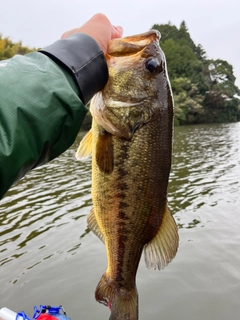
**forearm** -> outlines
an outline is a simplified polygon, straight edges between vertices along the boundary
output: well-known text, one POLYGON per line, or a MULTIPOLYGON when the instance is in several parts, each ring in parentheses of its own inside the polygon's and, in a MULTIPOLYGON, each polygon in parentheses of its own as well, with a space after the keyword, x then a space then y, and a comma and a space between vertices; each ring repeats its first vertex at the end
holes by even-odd
POLYGON ((43 53, 32 53, 25 56, 16 56, 11 59, 0 62, 0 199, 14 182, 23 177, 27 171, 53 159, 66 150, 74 141, 87 111, 82 101, 86 103, 95 93, 103 88, 107 80, 105 60, 102 66, 96 66, 96 58, 89 56, 85 48, 85 56, 79 53, 79 60, 75 52, 69 55, 69 51, 64 53, 69 47, 69 43, 65 46, 61 42, 66 40, 60 40, 63 49, 62 55, 58 56, 57 52, 61 52, 58 47, 55 54, 54 45, 45 49, 43 53))

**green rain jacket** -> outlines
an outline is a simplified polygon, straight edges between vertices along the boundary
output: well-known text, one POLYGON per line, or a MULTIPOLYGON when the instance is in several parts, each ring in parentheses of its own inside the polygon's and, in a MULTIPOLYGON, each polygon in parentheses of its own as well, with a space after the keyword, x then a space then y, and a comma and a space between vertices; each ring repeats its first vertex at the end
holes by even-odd
POLYGON ((25 175, 28 171, 53 159, 69 148, 74 141, 87 111, 85 107, 94 94, 103 89, 108 79, 108 71, 106 62, 102 51, 95 40, 85 34, 76 34, 66 39, 59 40, 51 45, 37 52, 31 53, 24 56, 17 55, 8 60, 0 61, 0 200, 14 183, 25 175))

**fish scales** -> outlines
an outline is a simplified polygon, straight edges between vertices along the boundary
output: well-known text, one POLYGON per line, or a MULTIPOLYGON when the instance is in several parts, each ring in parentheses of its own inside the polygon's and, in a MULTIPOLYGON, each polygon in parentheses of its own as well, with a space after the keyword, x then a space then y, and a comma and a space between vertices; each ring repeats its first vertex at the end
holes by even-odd
POLYGON ((77 153, 77 158, 85 158, 92 150, 92 190, 93 208, 88 218, 88 223, 93 232, 105 243, 108 262, 108 266, 97 287, 95 294, 96 300, 111 308, 110 320, 138 320, 138 295, 136 287, 136 274, 143 250, 147 267, 162 269, 174 258, 178 245, 178 236, 176 224, 168 208, 167 199, 167 192, 168 182, 171 165, 172 142, 173 106, 171 88, 168 79, 164 54, 161 50, 158 43, 160 36, 157 31, 152 30, 144 34, 111 41, 106 58, 109 69, 109 80, 104 90, 93 98, 90 109, 93 116, 92 128, 81 143, 77 153), (91 143, 91 148, 87 147, 91 143))
MULTIPOLYGON (((95 154, 93 151, 93 177, 92 194, 94 206, 94 212, 100 228, 104 235, 107 248, 109 265, 108 270, 109 276, 113 279, 124 270, 124 277, 123 281, 125 286, 135 281, 135 276, 142 251, 144 245, 151 240, 159 228, 166 204, 166 178, 163 176, 169 172, 169 161, 165 161, 164 157, 169 155, 167 152, 157 147, 157 140, 161 144, 160 116, 155 122, 149 123, 138 130, 130 141, 113 136, 114 168, 112 173, 108 175, 101 171, 95 161, 95 154), (104 209, 105 214, 101 215, 104 209), (129 262, 135 261, 132 265, 129 262), (163 152, 164 156, 160 157, 163 152)), ((93 124, 93 147, 98 139, 98 132, 93 124)))

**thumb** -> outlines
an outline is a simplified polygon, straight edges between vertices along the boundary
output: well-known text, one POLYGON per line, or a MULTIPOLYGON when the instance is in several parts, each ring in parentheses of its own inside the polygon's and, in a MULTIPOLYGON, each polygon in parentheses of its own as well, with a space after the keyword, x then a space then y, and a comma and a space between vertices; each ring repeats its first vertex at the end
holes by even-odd
POLYGON ((111 39, 117 38, 121 38, 123 33, 123 28, 120 26, 114 26, 112 25, 111 35, 111 39))

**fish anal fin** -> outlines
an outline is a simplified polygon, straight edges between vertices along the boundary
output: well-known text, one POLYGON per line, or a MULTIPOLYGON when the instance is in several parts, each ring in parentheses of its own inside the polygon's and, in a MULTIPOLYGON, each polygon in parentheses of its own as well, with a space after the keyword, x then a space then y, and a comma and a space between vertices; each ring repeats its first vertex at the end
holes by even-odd
POLYGON ((147 268, 159 269, 160 270, 167 266, 175 256, 177 252, 179 243, 178 229, 175 221, 167 205, 166 206, 163 217, 162 222, 158 231, 154 238, 148 243, 144 247, 144 251, 145 261, 147 268))
POLYGON ((100 229, 95 216, 94 210, 93 208, 88 216, 87 221, 89 227, 96 236, 104 243, 105 243, 104 235, 102 233, 100 229))
POLYGON ((92 152, 92 128, 83 138, 81 141, 77 151, 75 155, 75 157, 79 160, 84 160, 90 157, 92 152))
POLYGON ((103 132, 105 133, 99 133, 96 146, 96 162, 100 170, 105 173, 108 174, 112 173, 114 165, 113 150, 113 148, 112 135, 106 131, 103 132))

